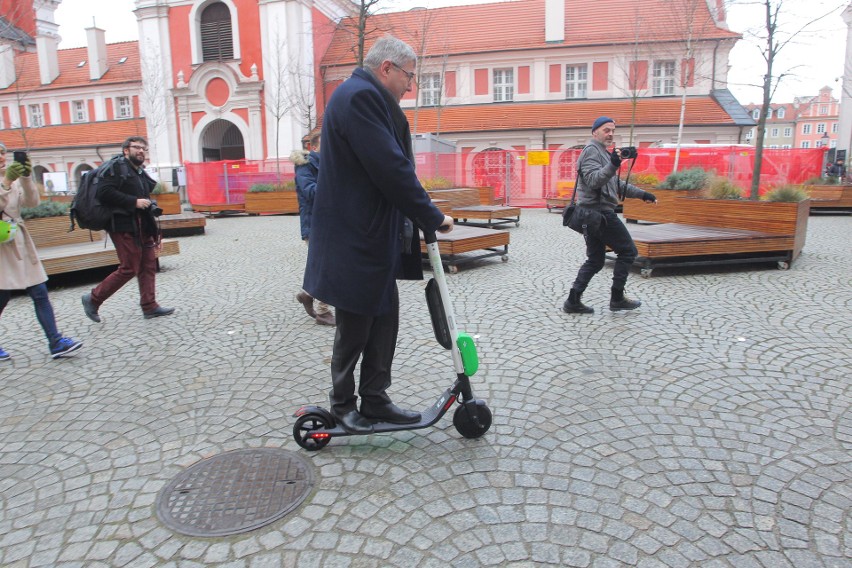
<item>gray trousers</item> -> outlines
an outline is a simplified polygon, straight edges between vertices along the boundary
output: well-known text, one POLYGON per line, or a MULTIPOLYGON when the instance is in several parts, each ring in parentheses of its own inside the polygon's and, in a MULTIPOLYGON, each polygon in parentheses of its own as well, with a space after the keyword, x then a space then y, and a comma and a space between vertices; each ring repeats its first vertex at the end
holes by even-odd
POLYGON ((398 291, 395 284, 392 311, 378 316, 367 316, 336 308, 336 328, 331 365, 332 387, 329 395, 332 413, 339 416, 356 409, 355 381, 354 374, 357 363, 361 360, 358 394, 361 398, 362 405, 375 406, 389 403, 390 399, 385 391, 391 386, 391 371, 399 329, 399 300, 398 291))

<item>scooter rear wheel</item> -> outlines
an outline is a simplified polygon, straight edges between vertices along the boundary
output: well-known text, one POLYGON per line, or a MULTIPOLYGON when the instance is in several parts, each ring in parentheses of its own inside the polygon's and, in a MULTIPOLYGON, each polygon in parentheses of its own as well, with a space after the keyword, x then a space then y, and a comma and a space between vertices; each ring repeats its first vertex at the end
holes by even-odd
POLYGON ((468 408, 463 404, 457 407, 453 417, 453 423, 458 432, 464 437, 471 439, 479 438, 487 432, 492 423, 492 414, 489 408, 483 403, 476 405, 476 410, 478 422, 474 420, 468 408))
POLYGON ((299 446, 308 451, 316 451, 321 449, 327 445, 330 440, 330 436, 317 438, 312 436, 312 433, 317 430, 326 429, 331 427, 326 418, 318 414, 306 414, 298 418, 293 427, 293 433, 295 440, 299 446))

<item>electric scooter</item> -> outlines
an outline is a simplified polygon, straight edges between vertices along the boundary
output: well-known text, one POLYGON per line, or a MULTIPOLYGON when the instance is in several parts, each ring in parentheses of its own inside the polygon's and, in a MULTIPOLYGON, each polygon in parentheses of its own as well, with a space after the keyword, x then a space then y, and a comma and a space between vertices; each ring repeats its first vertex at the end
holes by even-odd
MULTIPOLYGON (((487 432, 492 422, 492 415, 485 401, 474 398, 469 378, 478 370, 479 363, 474 340, 468 333, 458 332, 435 232, 425 233, 424 237, 433 275, 426 287, 426 298, 436 339, 440 345, 451 352, 457 378, 451 388, 444 391, 434 404, 422 412, 420 421, 412 424, 397 424, 375 420, 371 421, 375 433, 420 429, 434 425, 454 404, 458 403, 453 418, 454 427, 464 438, 479 438, 487 432)), ((292 430, 297 445, 309 451, 317 451, 326 446, 332 438, 351 435, 338 424, 331 412, 318 406, 307 405, 298 409, 293 416, 297 419, 292 430)))

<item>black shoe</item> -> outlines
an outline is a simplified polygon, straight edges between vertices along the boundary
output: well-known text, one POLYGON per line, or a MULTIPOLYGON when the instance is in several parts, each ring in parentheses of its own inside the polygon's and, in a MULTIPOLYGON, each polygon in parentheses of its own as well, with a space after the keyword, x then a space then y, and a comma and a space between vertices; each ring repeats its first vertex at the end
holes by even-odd
POLYGON ((94 307, 90 293, 82 296, 82 303, 84 310, 86 316, 93 321, 99 323, 101 322, 101 318, 98 313, 98 308, 94 307))
POLYGON ((357 435, 365 435, 373 433, 373 427, 370 422, 355 410, 352 410, 340 416, 336 415, 334 417, 343 430, 350 434, 357 435))
POLYGON ((419 422, 421 418, 421 414, 419 412, 402 409, 390 402, 385 404, 375 406, 361 404, 361 415, 372 420, 378 420, 395 424, 409 424, 419 422))
POLYGON ((614 299, 610 301, 610 310, 615 311, 632 310, 637 308, 641 306, 641 301, 636 300, 632 300, 622 296, 621 300, 614 300, 614 299))
POLYGON ((563 305, 563 311, 566 313, 573 313, 590 314, 594 313, 594 309, 581 303, 581 297, 582 293, 572 288, 567 299, 566 300, 563 305))
POLYGON ((165 308, 160 306, 155 309, 151 311, 143 313, 145 319, 149 319, 158 317, 171 315, 175 312, 175 308, 165 308))

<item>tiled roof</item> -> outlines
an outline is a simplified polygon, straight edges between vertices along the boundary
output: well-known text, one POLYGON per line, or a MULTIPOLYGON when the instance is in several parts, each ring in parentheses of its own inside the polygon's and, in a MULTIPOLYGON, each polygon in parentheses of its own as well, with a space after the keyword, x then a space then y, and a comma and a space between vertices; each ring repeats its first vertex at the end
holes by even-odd
MULTIPOLYGON (((19 53, 16 57, 16 67, 22 71, 17 88, 23 91, 57 89, 91 85, 95 83, 99 85, 132 82, 141 82, 141 76, 138 45, 138 41, 107 44, 107 72, 97 81, 90 80, 89 73, 88 51, 86 47, 58 50, 59 76, 49 85, 41 85, 37 53, 19 53), (123 63, 118 63, 124 57, 128 59, 123 63), (78 66, 81 61, 86 61, 85 65, 78 66)), ((14 82, 8 89, 0 90, 0 94, 14 92, 16 88, 14 82)))
POLYGON ((27 144, 24 143, 23 137, 20 129, 12 129, 0 130, 0 139, 9 149, 19 149, 27 147, 34 149, 63 148, 103 146, 110 146, 122 143, 127 138, 131 136, 146 136, 146 124, 143 118, 50 126, 26 129, 27 144))
POLYGON ((0 16, 0 38, 1 38, 21 43, 25 45, 35 45, 35 40, 22 30, 11 23, 7 18, 0 16))
MULTIPOLYGON (((365 49, 385 33, 390 33, 409 43, 419 54, 434 55, 497 52, 501 51, 556 48, 634 43, 637 35, 641 41, 667 41, 684 39, 684 18, 676 15, 669 0, 565 0, 565 42, 548 44, 545 40, 545 17, 544 0, 517 0, 508 2, 439 8, 427 10, 421 9, 373 15, 368 19, 368 37, 365 49)), ((323 66, 350 65, 355 63, 354 50, 355 36, 352 32, 352 25, 343 20, 321 62, 323 66)), ((696 39, 739 38, 738 34, 715 25, 704 1, 694 2, 698 10, 692 28, 696 39)))
MULTIPOLYGON (((527 129, 565 129, 578 128, 589 129, 596 118, 603 115, 611 117, 623 128, 631 122, 632 106, 630 100, 605 100, 599 101, 494 104, 449 106, 441 109, 440 118, 440 133, 522 130, 527 129)), ((666 98, 640 99, 637 104, 635 126, 678 126, 680 113, 680 98, 666 98)), ((715 100, 707 96, 686 98, 685 124, 695 126, 736 126, 735 122, 715 100)), ((437 130, 437 109, 433 107, 418 108, 417 121, 417 133, 433 132, 437 130)), ((414 109, 404 109, 412 125, 414 109)))

